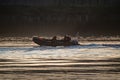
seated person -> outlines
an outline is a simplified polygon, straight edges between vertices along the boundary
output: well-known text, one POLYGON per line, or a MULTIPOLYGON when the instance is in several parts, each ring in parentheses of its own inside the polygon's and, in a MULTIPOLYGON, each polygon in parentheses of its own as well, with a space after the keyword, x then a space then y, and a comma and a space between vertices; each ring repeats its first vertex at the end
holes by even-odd
POLYGON ((54 36, 52 39, 52 41, 56 41, 57 40, 57 36, 54 36))
POLYGON ((71 41, 71 37, 70 37, 67 35, 65 35, 63 40, 66 42, 67 42, 71 41))

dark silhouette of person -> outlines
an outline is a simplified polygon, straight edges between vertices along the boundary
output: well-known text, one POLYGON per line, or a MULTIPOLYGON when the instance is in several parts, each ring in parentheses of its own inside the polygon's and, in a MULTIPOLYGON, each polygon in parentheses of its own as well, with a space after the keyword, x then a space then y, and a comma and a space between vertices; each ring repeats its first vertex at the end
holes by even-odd
POLYGON ((67 35, 65 35, 63 40, 66 42, 70 42, 71 41, 71 37, 67 35))
POLYGON ((54 36, 52 39, 52 41, 56 41, 57 40, 57 36, 54 36))

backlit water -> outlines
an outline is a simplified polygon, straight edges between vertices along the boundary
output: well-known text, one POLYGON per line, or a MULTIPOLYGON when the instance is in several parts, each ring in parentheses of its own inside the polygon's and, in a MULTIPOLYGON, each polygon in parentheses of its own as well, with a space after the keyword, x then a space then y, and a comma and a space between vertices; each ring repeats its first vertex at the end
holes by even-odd
POLYGON ((106 44, 106 42, 103 42, 98 44, 98 42, 93 43, 89 42, 89 44, 83 43, 82 45, 78 46, 70 46, 66 47, 60 46, 56 47, 44 46, 40 47, 33 43, 31 44, 27 44, 19 43, 18 45, 20 46, 16 46, 18 44, 13 44, 14 46, 9 46, 13 43, 1 43, 0 45, 2 45, 0 48, 0 80, 120 80, 120 45, 115 43, 111 42, 108 44, 106 44))

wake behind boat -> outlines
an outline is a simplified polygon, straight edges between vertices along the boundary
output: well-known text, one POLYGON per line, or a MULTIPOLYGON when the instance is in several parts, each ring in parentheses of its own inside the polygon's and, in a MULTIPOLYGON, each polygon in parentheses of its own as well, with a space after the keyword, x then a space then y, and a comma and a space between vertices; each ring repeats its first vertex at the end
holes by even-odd
POLYGON ((33 37, 33 42, 41 46, 66 46, 79 45, 77 40, 68 40, 64 39, 58 40, 54 39, 54 36, 53 39, 49 39, 37 37, 33 37))

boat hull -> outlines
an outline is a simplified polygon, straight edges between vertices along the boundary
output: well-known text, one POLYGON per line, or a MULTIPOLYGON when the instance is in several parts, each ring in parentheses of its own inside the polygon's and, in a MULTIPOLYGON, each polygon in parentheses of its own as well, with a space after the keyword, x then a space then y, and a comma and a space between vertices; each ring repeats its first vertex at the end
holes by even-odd
POLYGON ((69 41, 60 40, 56 40, 54 41, 50 39, 46 39, 37 37, 33 37, 33 42, 41 46, 66 46, 79 45, 77 41, 76 40, 72 40, 68 42, 69 41))

